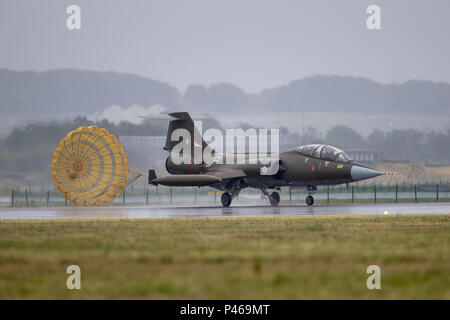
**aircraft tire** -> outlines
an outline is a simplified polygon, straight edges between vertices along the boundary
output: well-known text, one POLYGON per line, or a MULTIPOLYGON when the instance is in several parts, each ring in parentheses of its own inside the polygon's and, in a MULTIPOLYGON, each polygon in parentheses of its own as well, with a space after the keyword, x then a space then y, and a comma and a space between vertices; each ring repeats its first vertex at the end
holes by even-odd
POLYGON ((280 201, 280 196, 278 192, 272 192, 270 196, 270 200, 271 206, 278 206, 278 205, 280 201))
POLYGON ((224 208, 225 207, 229 207, 231 205, 232 199, 231 195, 227 192, 224 192, 221 197, 221 202, 224 208))
POLYGON ((306 203, 308 206, 312 206, 314 203, 314 199, 312 195, 308 195, 306 198, 306 203))

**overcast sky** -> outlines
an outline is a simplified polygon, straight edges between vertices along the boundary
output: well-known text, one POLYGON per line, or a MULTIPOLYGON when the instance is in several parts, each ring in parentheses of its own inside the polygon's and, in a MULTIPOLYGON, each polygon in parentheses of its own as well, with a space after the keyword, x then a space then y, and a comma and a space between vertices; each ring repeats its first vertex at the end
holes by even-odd
POLYGON ((418 1, 414 0, 331 0, 325 1, 208 0, 106 1, 100 0, 34 1, 0 0, 0 67, 18 70, 45 70, 59 68, 77 68, 135 73, 151 78, 168 82, 183 91, 188 84, 209 84, 221 82, 231 82, 250 92, 256 92, 315 74, 331 74, 361 76, 385 83, 419 79, 450 82, 450 0, 418 1), (382 31, 369 31, 366 26, 366 7, 374 3, 381 7, 382 31), (67 30, 66 25, 66 7, 74 3, 81 7, 81 31, 67 30))

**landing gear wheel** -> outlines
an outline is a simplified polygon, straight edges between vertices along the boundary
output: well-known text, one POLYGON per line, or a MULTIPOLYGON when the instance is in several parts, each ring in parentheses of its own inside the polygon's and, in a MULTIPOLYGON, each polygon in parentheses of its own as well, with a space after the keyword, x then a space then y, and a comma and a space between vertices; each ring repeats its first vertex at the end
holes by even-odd
POLYGON ((272 192, 270 196, 270 200, 271 206, 278 206, 278 205, 280 201, 280 196, 278 192, 272 192))
POLYGON ((226 192, 222 194, 221 198, 221 202, 224 208, 225 207, 229 207, 231 205, 232 199, 231 195, 227 192, 226 192))
POLYGON ((313 196, 309 195, 306 197, 306 203, 309 207, 310 206, 314 204, 314 200, 313 196))

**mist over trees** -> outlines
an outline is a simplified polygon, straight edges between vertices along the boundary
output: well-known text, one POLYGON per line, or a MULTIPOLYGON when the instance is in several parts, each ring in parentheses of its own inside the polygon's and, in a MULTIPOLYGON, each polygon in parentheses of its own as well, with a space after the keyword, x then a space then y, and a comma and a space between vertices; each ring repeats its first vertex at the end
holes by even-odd
MULTIPOLYGON (((125 121, 116 124, 107 120, 95 121, 90 120, 86 117, 77 117, 71 120, 44 122, 37 122, 23 126, 15 127, 0 144, 1 151, 0 154, 0 177, 15 177, 22 181, 29 179, 31 174, 43 175, 47 175, 47 181, 50 176, 50 164, 52 160, 54 151, 59 141, 65 137, 67 133, 81 126, 90 126, 94 125, 106 129, 111 133, 117 136, 159 136, 166 135, 169 121, 169 119, 165 119, 145 118, 140 124, 136 124, 125 121)), ((203 121, 204 130, 211 128, 217 128, 222 129, 221 125, 216 119, 208 118, 203 121)))
POLYGON ((381 153, 386 161, 405 161, 428 164, 435 164, 437 165, 450 164, 450 129, 445 133, 433 131, 425 131, 410 129, 396 129, 389 131, 383 131, 376 129, 365 138, 353 129, 340 125, 332 127, 323 137, 317 130, 310 128, 302 137, 303 143, 321 143, 330 144, 345 150, 354 149, 362 149, 376 151, 381 153))
POLYGON ((50 164, 52 160, 54 151, 59 141, 69 132, 81 126, 87 126, 96 125, 106 129, 116 135, 162 135, 166 133, 167 129, 167 120, 153 119, 144 121, 139 126, 128 122, 122 122, 119 124, 115 124, 106 120, 95 122, 90 120, 85 117, 76 117, 75 119, 64 121, 40 122, 34 123, 21 127, 15 127, 1 143, 0 162, 2 165, 0 169, 1 176, 12 176, 22 181, 26 181, 32 174, 45 175, 50 176, 50 164))
POLYGON ((348 149, 363 148, 367 145, 363 137, 351 128, 341 125, 332 127, 330 130, 328 130, 323 140, 328 144, 337 146, 348 149))

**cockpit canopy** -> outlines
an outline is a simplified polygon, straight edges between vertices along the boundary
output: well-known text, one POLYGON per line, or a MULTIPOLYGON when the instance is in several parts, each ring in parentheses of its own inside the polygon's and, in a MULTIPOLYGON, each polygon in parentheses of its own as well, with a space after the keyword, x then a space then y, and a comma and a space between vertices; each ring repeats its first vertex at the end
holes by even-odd
POLYGON ((311 144, 309 145, 302 146, 296 149, 296 150, 304 155, 321 159, 339 162, 347 162, 351 159, 341 150, 335 147, 327 145, 319 144, 311 144))

